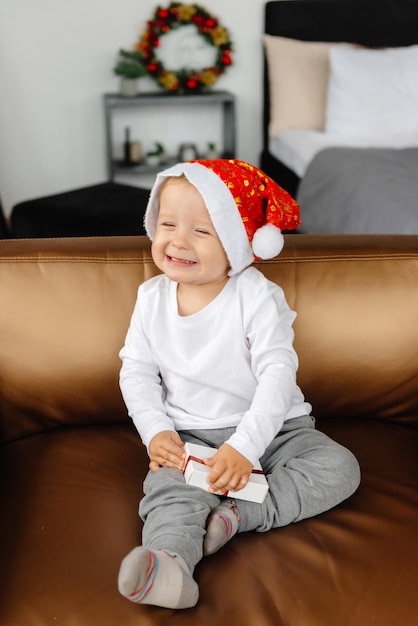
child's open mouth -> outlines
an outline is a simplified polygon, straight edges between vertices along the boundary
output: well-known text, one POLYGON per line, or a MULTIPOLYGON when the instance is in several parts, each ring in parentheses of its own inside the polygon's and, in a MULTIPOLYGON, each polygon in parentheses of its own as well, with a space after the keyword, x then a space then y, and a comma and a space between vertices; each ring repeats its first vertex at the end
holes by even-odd
POLYGON ((168 260, 172 263, 178 265, 186 265, 188 266, 193 265, 197 262, 189 260, 175 257, 167 255, 168 260))

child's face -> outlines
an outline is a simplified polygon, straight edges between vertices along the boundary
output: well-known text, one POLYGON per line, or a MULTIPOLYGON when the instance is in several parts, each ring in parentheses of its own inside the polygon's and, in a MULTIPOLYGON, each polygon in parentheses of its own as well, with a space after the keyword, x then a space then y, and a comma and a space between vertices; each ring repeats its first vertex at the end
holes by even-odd
POLYGON ((199 285, 224 281, 227 276, 229 269, 228 259, 213 225, 201 195, 193 185, 185 180, 169 180, 164 186, 161 192, 159 213, 156 232, 152 245, 152 254, 155 264, 172 280, 180 284, 199 285))

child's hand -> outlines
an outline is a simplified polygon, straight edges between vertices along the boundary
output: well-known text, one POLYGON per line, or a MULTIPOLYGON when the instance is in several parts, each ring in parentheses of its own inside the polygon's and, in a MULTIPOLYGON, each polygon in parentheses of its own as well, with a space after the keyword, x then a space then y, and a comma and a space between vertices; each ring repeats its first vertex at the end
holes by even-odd
POLYGON ((231 446, 224 443, 212 457, 204 460, 206 465, 212 467, 208 477, 209 491, 218 495, 222 495, 228 491, 238 491, 244 487, 248 482, 253 466, 250 461, 231 446))
POLYGON ((173 431, 162 431, 153 437, 148 447, 148 452, 150 460, 149 469, 154 472, 157 471, 162 467, 176 468, 182 470, 184 465, 185 459, 184 445, 178 434, 173 431))

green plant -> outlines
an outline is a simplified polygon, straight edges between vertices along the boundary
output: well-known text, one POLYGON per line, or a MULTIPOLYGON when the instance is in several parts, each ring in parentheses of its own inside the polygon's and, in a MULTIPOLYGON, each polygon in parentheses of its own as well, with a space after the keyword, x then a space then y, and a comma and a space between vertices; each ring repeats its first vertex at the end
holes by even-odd
POLYGON ((120 48, 118 58, 113 70, 115 74, 130 79, 140 78, 147 75, 147 70, 143 62, 143 55, 138 51, 127 51, 120 48))
POLYGON ((147 156, 160 156, 164 154, 165 152, 165 150, 162 144, 157 142, 155 144, 156 147, 155 150, 154 150, 147 152, 147 156))

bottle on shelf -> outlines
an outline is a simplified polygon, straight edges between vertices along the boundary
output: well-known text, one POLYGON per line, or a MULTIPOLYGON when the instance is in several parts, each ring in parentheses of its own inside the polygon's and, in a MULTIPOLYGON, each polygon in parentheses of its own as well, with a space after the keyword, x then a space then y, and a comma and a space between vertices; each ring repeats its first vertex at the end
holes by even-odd
POLYGON ((131 164, 130 163, 130 128, 126 126, 125 131, 124 152, 124 163, 127 165, 131 164))
POLYGON ((123 164, 127 166, 138 165, 141 161, 141 145, 139 141, 131 141, 130 136, 130 128, 126 126, 125 130, 124 153, 124 157, 123 164))

